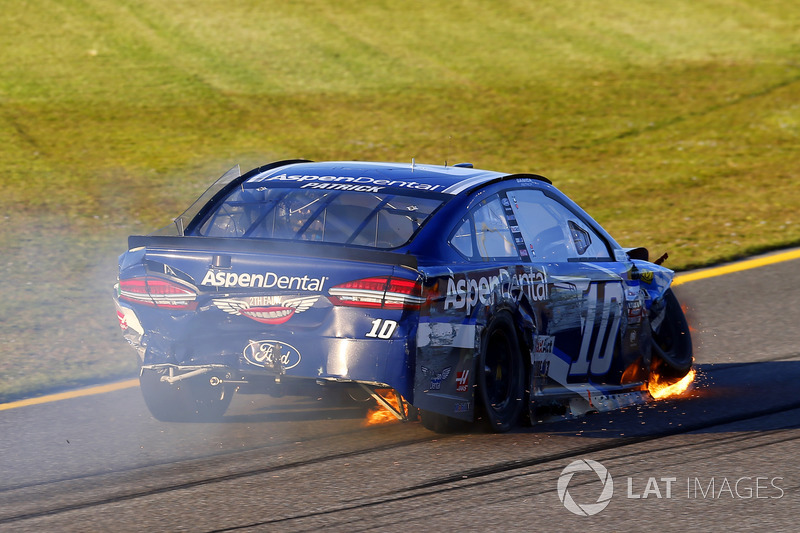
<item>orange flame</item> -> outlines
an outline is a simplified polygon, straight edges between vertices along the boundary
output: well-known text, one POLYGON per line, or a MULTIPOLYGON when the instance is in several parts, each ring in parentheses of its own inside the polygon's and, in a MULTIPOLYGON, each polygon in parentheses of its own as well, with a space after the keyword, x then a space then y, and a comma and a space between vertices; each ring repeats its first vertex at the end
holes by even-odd
MULTIPOLYGON (((378 403, 374 408, 370 409, 367 415, 366 421, 367 425, 373 425, 399 421, 396 415, 378 403)), ((376 389, 376 393, 383 397, 386 401, 399 411, 399 400, 400 396, 392 389, 376 389)), ((404 402, 404 410, 406 415, 408 415, 408 404, 404 402)))
POLYGON ((671 382, 667 380, 662 380, 658 374, 652 374, 648 385, 648 389, 651 395, 655 399, 662 399, 679 395, 686 391, 696 377, 696 373, 695 369, 691 369, 689 373, 680 380, 676 382, 671 382))

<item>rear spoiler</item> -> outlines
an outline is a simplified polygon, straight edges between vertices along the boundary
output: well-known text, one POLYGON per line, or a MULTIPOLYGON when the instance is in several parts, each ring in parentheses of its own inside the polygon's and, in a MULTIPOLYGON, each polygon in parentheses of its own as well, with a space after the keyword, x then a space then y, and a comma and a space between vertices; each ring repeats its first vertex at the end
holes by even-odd
POLYGON ((128 239, 129 250, 144 247, 149 247, 167 250, 218 253, 252 252, 301 257, 317 257, 393 265, 417 268, 417 257, 407 254, 363 248, 349 247, 333 243, 302 242, 298 241, 284 242, 249 239, 221 238, 187 236, 132 235, 128 239))

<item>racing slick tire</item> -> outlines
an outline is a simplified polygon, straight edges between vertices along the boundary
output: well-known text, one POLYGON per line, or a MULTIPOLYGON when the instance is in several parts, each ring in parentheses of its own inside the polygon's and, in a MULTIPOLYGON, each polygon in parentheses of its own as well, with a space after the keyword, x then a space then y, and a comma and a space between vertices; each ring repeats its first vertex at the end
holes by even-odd
POLYGON ((687 374, 691 369, 693 362, 693 352, 689 327, 682 309, 672 290, 668 289, 664 295, 665 314, 663 320, 654 328, 651 321, 652 352, 658 373, 669 377, 680 378, 687 374))
POLYGON ((525 368, 519 345, 517 334, 511 316, 506 312, 499 312, 489 323, 483 337, 477 372, 478 396, 486 423, 489 429, 496 432, 505 432, 515 426, 519 419, 525 403, 525 368))
POLYGON ((153 417, 160 421, 167 422, 211 422, 220 420, 230 404, 234 392, 223 384, 212 386, 206 378, 198 377, 174 383, 162 382, 161 377, 167 374, 167 370, 159 370, 143 369, 140 374, 140 387, 145 403, 153 417))

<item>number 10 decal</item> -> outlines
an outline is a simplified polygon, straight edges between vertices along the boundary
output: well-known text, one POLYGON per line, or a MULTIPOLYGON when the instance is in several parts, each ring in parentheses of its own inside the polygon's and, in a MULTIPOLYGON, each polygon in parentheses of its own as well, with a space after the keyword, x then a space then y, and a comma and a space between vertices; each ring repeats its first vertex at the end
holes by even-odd
POLYGON ((372 321, 372 328, 365 336, 371 338, 389 339, 395 331, 398 325, 397 321, 391 320, 376 319, 372 321))
POLYGON ((587 299, 587 308, 586 317, 582 329, 582 340, 578 359, 571 364, 569 375, 586 375, 590 370, 593 375, 602 375, 608 372, 611 366, 615 346, 618 335, 624 297, 621 283, 608 282, 600 284, 591 282, 587 299), (598 287, 603 289, 602 302, 602 313, 599 326, 595 326, 597 316, 598 294, 598 287))

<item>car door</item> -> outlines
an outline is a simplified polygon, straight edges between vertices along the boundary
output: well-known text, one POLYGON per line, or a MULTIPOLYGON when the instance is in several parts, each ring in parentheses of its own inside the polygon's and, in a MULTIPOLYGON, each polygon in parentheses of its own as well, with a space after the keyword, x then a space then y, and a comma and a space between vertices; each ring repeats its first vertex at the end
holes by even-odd
POLYGON ((422 311, 416 339, 417 347, 415 365, 414 403, 416 407, 458 419, 471 420, 475 406, 476 363, 481 347, 481 332, 497 309, 515 309, 523 287, 533 292, 533 281, 523 285, 520 279, 527 280, 533 277, 525 269, 507 219, 507 212, 497 194, 481 196, 462 218, 446 229, 448 245, 458 254, 460 260, 445 264, 425 266, 427 308, 422 311))
POLYGON ((549 299, 539 318, 536 339, 531 356, 535 394, 562 393, 564 388, 582 391, 587 385, 612 383, 616 379, 615 356, 619 351, 619 340, 624 308, 624 266, 616 262, 607 243, 580 214, 571 209, 554 194, 549 194, 544 190, 531 188, 506 190, 505 195, 517 224, 512 230, 519 230, 531 262, 546 271, 549 287, 549 299))

